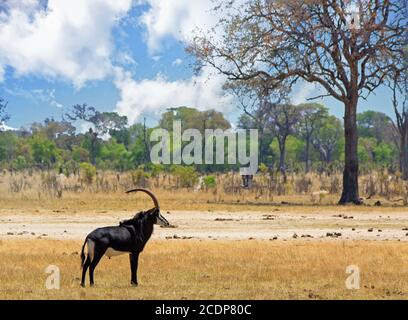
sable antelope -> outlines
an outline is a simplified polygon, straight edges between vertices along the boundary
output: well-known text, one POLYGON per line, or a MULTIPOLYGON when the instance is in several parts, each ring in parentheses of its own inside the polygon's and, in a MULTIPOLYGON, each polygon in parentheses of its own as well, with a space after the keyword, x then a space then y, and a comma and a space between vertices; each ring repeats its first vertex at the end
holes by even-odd
POLYGON ((143 250, 153 231, 153 225, 170 226, 169 222, 161 215, 158 201, 154 194, 148 190, 144 189, 135 189, 126 192, 127 194, 140 191, 149 195, 152 199, 154 203, 154 208, 144 212, 139 212, 131 219, 123 221, 117 226, 99 228, 90 233, 86 238, 82 247, 81 256, 82 275, 81 286, 85 287, 85 278, 87 269, 89 268, 90 285, 94 286, 94 271, 100 260, 105 255, 110 258, 119 255, 129 253, 131 272, 131 285, 137 286, 137 272, 139 255, 143 250), (84 253, 85 245, 87 246, 87 254, 84 253))

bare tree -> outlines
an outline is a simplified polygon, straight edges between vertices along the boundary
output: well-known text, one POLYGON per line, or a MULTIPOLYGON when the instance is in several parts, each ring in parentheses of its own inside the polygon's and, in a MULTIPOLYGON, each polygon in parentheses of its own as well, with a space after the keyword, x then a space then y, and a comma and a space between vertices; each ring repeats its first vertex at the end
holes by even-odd
MULTIPOLYGON (((251 128, 257 129, 259 134, 259 143, 260 163, 267 163, 267 156, 270 146, 268 145, 266 137, 271 137, 273 134, 273 130, 267 125, 269 120, 267 114, 269 105, 272 100, 274 104, 278 104, 285 100, 288 94, 283 88, 269 93, 267 88, 263 87, 263 82, 255 81, 238 81, 227 83, 223 88, 233 93, 233 94, 236 97, 240 107, 244 113, 244 117, 241 117, 241 120, 249 119, 251 128), (265 101, 269 101, 268 105, 265 101)), ((241 122, 239 126, 249 129, 246 125, 249 125, 241 122)))
POLYGON ((197 35, 188 49, 197 59, 197 70, 204 66, 210 66, 227 77, 228 81, 243 81, 258 79, 271 89, 284 85, 290 85, 300 79, 317 84, 326 92, 318 96, 330 96, 343 103, 345 112, 344 116, 345 138, 345 162, 343 178, 343 190, 339 204, 361 203, 358 188, 358 176, 359 168, 357 152, 358 136, 356 120, 359 98, 365 98, 383 83, 389 75, 396 56, 400 54, 403 43, 402 36, 408 18, 402 14, 402 0, 248 0, 242 5, 242 1, 232 0, 227 2, 220 1, 219 5, 214 9, 224 14, 217 27, 225 31, 223 35, 208 33, 197 35))
POLYGON ((5 122, 10 119, 9 113, 8 115, 6 112, 6 110, 8 103, 3 100, 5 99, 0 98, 0 130, 2 130, 2 126, 4 123, 5 122))
MULTIPOLYGON (((402 52, 398 60, 394 61, 394 66, 391 79, 388 81, 388 85, 392 92, 392 104, 394 109, 396 120, 393 124, 394 128, 396 145, 399 150, 400 169, 404 180, 408 180, 408 24, 401 39, 402 38, 404 42, 404 46, 402 52)), ((403 13, 408 18, 408 0, 400 0, 403 5, 403 13)))
POLYGON ((395 135, 395 140, 400 156, 400 169, 402 173, 404 180, 408 180, 408 73, 406 68, 403 72, 397 72, 394 79, 390 84, 393 94, 392 102, 396 118, 396 122, 393 122, 395 135))

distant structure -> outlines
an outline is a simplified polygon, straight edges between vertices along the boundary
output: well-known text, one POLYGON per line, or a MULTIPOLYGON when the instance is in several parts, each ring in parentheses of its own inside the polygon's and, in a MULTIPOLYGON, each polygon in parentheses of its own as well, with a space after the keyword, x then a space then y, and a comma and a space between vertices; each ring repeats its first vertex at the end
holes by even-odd
POLYGON ((252 186, 253 179, 253 175, 242 175, 242 187, 246 189, 250 189, 252 186))

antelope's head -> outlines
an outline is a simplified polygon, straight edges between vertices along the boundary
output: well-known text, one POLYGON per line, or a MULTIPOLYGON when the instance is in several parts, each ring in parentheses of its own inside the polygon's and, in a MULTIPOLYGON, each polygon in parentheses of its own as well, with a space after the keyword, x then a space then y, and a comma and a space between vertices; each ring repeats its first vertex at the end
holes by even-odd
POLYGON ((151 218, 153 219, 153 223, 161 226, 168 227, 170 226, 170 223, 161 214, 159 204, 157 199, 155 195, 150 191, 146 189, 139 188, 137 189, 131 190, 126 192, 127 194, 135 192, 143 192, 149 195, 152 199, 154 204, 154 208, 149 210, 144 214, 148 215, 150 219, 151 218))

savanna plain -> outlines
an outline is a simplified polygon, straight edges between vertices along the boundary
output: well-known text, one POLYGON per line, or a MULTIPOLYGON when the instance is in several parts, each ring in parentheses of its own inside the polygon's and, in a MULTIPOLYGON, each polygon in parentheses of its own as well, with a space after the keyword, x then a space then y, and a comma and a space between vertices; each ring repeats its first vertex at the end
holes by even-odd
POLYGON ((16 193, 4 190, 0 199, 0 277, 1 281, 0 298, 5 299, 406 299, 408 295, 408 208, 391 197, 377 197, 366 200, 364 206, 335 206, 337 194, 287 194, 270 198, 255 191, 244 191, 234 194, 204 190, 167 190, 151 186, 161 203, 162 213, 172 224, 172 228, 156 228, 139 261, 139 287, 130 287, 129 258, 125 255, 109 259, 104 257, 95 272, 95 287, 80 288, 80 250, 87 233, 98 227, 113 225, 153 205, 142 195, 126 195, 120 190, 109 192, 98 192, 88 189, 81 193, 66 192, 60 197, 51 196, 45 191, 16 193), (61 288, 52 290, 46 288, 47 278, 51 275, 45 271, 50 265, 59 267, 61 288), (351 289, 345 284, 357 269, 359 274, 358 288, 351 289), (350 266, 358 267, 350 273, 350 266))

